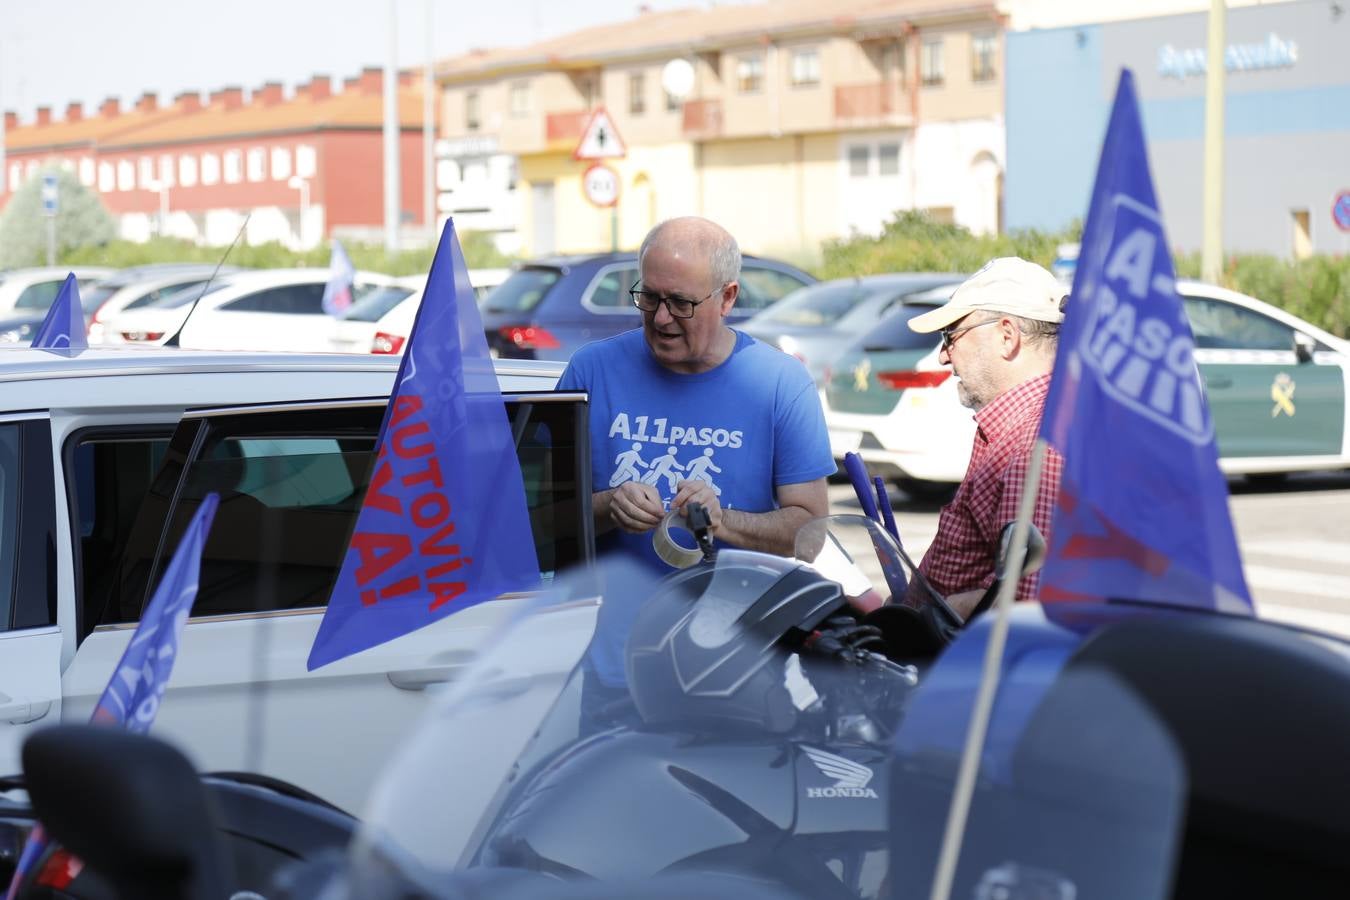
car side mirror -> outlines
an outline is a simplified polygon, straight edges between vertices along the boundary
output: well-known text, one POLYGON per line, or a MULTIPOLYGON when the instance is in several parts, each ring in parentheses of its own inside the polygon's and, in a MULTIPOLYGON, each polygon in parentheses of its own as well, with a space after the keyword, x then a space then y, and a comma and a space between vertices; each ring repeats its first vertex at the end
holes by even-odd
POLYGON ((1293 349, 1297 359, 1300 364, 1311 362, 1317 346, 1317 340, 1302 332, 1297 331, 1293 332, 1293 349))
POLYGON ((35 732, 23 745, 22 755, 26 784, 34 812, 50 836, 114 886, 118 896, 140 896, 194 900, 221 896, 221 886, 232 881, 217 834, 215 819, 199 775, 181 752, 160 740, 106 725, 55 725, 35 732))

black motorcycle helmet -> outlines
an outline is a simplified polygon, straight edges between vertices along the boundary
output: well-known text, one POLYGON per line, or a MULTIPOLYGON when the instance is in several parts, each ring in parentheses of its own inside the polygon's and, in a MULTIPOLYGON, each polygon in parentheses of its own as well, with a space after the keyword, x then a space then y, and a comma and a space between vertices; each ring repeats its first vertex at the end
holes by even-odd
POLYGON ((707 725, 781 734, 794 728, 799 712, 787 689, 785 668, 792 647, 801 643, 819 624, 848 603, 840 586, 803 563, 771 555, 739 550, 722 550, 714 565, 696 567, 671 577, 640 609, 626 642, 625 665, 630 692, 643 722, 654 725, 707 725))

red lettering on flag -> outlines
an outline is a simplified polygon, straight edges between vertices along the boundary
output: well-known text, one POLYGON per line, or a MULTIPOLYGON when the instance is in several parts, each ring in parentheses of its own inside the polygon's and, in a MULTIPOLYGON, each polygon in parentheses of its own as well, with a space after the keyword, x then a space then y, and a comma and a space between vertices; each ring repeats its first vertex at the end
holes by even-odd
POLYGON ((428 586, 432 591, 434 599, 429 606, 429 611, 434 611, 466 592, 465 582, 456 582, 432 582, 428 586))
POLYGON ((436 532, 423 540, 419 546, 419 552, 423 555, 459 555, 459 544, 441 544, 443 540, 449 538, 455 531, 455 523, 451 520, 436 532))
POLYGON ((390 423, 391 428, 397 426, 409 417, 422 409, 423 404, 420 396, 415 394, 403 394, 396 398, 392 417, 390 423))
POLYGON ((386 460, 380 463, 368 489, 365 500, 366 505, 382 511, 397 515, 403 515, 402 504, 398 496, 384 492, 384 488, 393 480, 393 472, 391 464, 386 460))
POLYGON ((361 564, 354 573, 358 586, 364 587, 412 554, 412 543, 408 535, 367 532, 357 532, 352 536, 351 547, 360 554, 361 564))
POLYGON ((420 435, 430 435, 430 425, 423 420, 412 424, 399 427, 393 430, 392 437, 393 450, 396 455, 403 459, 432 455, 435 449, 434 440, 430 439, 417 443, 411 443, 412 439, 420 435))

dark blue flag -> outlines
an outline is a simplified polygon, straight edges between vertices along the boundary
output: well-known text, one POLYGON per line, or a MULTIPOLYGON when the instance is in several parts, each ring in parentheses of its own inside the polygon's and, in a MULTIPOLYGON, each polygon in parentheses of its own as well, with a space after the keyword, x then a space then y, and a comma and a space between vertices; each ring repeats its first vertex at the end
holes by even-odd
POLYGON ((1219 468, 1214 429, 1193 355, 1194 341, 1175 283, 1175 275, 1149 169, 1132 74, 1123 71, 1104 143, 1040 433, 1064 458, 1062 485, 1040 587, 1041 601, 1120 598, 1251 613, 1252 609, 1230 516, 1226 481, 1219 468))
POLYGON ((86 328, 76 277, 72 272, 67 277, 31 343, 32 348, 52 350, 82 350, 88 348, 86 328))
MULTIPOLYGON (((141 734, 148 731, 157 713, 176 658, 181 633, 197 595, 201 556, 218 504, 218 494, 207 494, 196 512, 92 714, 91 722, 119 726, 141 734)), ((37 824, 27 839, 6 895, 7 900, 14 900, 19 883, 36 865, 50 843, 41 826, 37 824)), ((68 857, 63 863, 78 872, 81 863, 68 857)))
POLYGON ((451 221, 443 231, 379 435, 374 469, 340 574, 307 662, 310 670, 426 626, 471 605, 538 585, 539 572, 522 477, 509 424, 460 246, 451 221))

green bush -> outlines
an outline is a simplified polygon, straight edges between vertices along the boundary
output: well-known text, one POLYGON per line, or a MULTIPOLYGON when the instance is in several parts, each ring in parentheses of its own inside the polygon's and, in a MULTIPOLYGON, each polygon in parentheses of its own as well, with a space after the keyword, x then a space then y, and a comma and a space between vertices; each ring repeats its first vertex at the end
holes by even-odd
MULTIPOLYGON (((1061 232, 1017 231, 999 235, 975 236, 961 226, 938 222, 924 212, 908 211, 897 214, 878 236, 860 235, 826 242, 822 248, 822 262, 815 273, 823 279, 892 272, 921 271, 971 273, 995 256, 1020 256, 1048 267, 1055 258, 1059 244, 1079 240, 1082 226, 1077 222, 1061 232)), ((1266 254, 1231 255, 1220 279, 1223 286, 1257 298, 1285 310, 1339 336, 1350 337, 1350 256, 1315 256, 1295 262, 1266 254)), ((1174 260, 1180 277, 1199 278, 1200 262, 1199 254, 1178 254, 1174 260)))
MULTIPOLYGON (((154 238, 146 242, 108 241, 98 245, 73 248, 58 255, 60 263, 110 266, 118 268, 161 262, 219 262, 223 258, 227 264, 247 268, 326 267, 330 261, 331 245, 324 245, 304 251, 292 250, 276 242, 253 245, 238 243, 227 255, 224 247, 199 246, 189 241, 171 238, 154 238)), ((395 276, 425 274, 429 269, 434 253, 434 247, 411 249, 389 256, 381 244, 344 243, 344 247, 356 268, 395 276)), ((506 267, 513 261, 498 251, 489 234, 478 232, 461 232, 459 236, 468 268, 506 267)))
MULTIPOLYGON (((45 168, 41 175, 56 174, 59 202, 54 224, 57 261, 64 262, 68 255, 111 240, 115 230, 112 218, 96 194, 83 186, 72 173, 57 168, 45 168)), ((48 222, 42 211, 42 175, 29 179, 15 191, 0 217, 0 268, 46 265, 48 222)))

